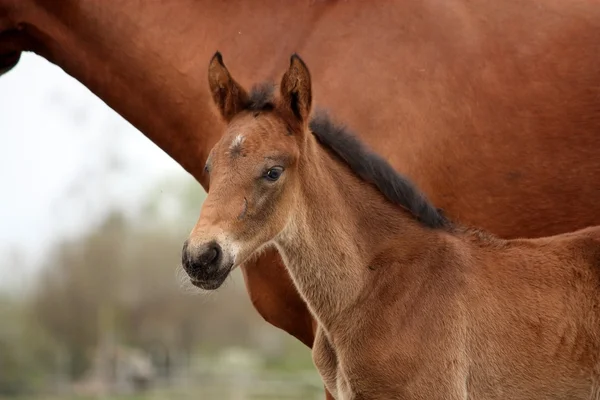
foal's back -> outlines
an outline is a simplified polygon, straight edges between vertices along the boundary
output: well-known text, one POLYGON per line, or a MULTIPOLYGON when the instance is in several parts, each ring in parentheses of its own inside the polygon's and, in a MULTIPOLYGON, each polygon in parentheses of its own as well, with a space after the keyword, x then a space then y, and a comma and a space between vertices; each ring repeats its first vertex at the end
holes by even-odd
MULTIPOLYGON (((388 264, 373 280, 373 291, 365 297, 363 313, 352 318, 354 330, 349 342, 363 354, 353 355, 353 363, 361 366, 350 379, 375 379, 381 383, 379 390, 392 394, 402 393, 406 398, 453 399, 507 399, 515 400, 546 399, 600 399, 600 226, 553 237, 507 241, 474 233, 451 235, 441 242, 432 244, 435 249, 421 259, 420 267, 388 264)), ((384 398, 379 392, 369 398, 384 398)))
POLYGON ((472 392, 473 398, 550 399, 600 399, 600 258, 600 226, 567 234, 532 240, 515 240, 487 248, 483 246, 475 250, 467 276, 466 316, 468 352, 471 368, 472 392), (505 384, 516 379, 520 382, 514 386, 505 384))

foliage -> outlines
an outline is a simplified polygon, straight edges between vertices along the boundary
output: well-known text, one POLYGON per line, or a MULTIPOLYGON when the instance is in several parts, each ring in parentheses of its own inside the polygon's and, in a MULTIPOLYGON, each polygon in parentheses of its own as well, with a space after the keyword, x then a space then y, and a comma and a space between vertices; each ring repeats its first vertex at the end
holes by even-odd
POLYGON ((140 213, 112 212, 99 224, 78 237, 61 241, 48 256, 31 293, 20 299, 0 298, 0 396, 52 390, 51 383, 84 381, 96 368, 99 354, 106 344, 118 344, 141 350, 150 355, 160 373, 165 376, 175 374, 200 356, 200 360, 218 359, 221 349, 232 345, 260 349, 268 370, 311 369, 309 352, 297 342, 292 346, 282 344, 294 341, 265 323, 251 306, 237 270, 219 293, 201 294, 178 274, 181 246, 197 217, 204 194, 195 182, 166 181, 160 184, 140 213), (281 362, 287 353, 293 356, 291 362, 281 362))
POLYGON ((0 297, 0 349, 0 395, 16 395, 34 391, 42 387, 49 377, 48 372, 53 370, 57 362, 58 347, 48 336, 44 330, 31 315, 21 302, 7 297, 0 297))

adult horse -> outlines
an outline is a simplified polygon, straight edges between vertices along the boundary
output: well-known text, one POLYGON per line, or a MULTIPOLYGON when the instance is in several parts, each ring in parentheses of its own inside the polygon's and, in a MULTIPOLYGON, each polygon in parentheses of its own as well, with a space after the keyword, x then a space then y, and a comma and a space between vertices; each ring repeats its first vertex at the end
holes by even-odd
MULTIPOLYGON (((600 4, 582 0, 509 0, 501 2, 452 0, 343 1, 277 2, 171 0, 151 1, 0 0, 0 70, 7 70, 14 66, 21 50, 34 50, 82 82, 171 156, 207 188, 203 167, 210 148, 217 141, 215 124, 222 124, 209 106, 209 94, 206 88, 206 61, 217 48, 225 52, 231 65, 245 64, 237 76, 241 83, 276 77, 293 51, 299 51, 314 70, 313 82, 319 101, 361 134, 363 139, 412 180, 453 219, 484 228, 504 237, 549 235, 600 223, 600 158, 596 155, 600 144, 600 41, 600 4)), ((313 318, 296 292, 277 254, 270 252, 243 269, 252 302, 265 319, 311 346, 314 338, 313 318)))

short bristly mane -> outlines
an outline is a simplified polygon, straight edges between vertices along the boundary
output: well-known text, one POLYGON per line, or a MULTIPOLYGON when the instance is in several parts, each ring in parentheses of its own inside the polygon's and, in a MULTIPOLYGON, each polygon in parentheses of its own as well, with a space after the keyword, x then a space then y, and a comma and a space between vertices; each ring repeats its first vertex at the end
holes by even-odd
MULTIPOLYGON (((365 181, 372 184, 391 202, 400 206, 410 212, 419 222, 431 228, 450 228, 452 225, 442 212, 431 204, 409 179, 396 172, 394 168, 380 156, 368 148, 353 134, 346 127, 335 124, 324 110, 318 110, 313 113, 309 126, 313 134, 321 144, 329 149, 348 165, 355 174, 365 181)), ((273 97, 274 91, 274 85, 269 83, 254 86, 249 94, 249 101, 247 107, 249 111, 264 111, 273 109, 275 102, 273 97)))
POLYGON ((273 109, 275 104, 274 99, 274 94, 275 84, 268 82, 253 86, 249 94, 246 109, 250 111, 264 111, 273 109))
POLYGON ((365 181, 375 185, 389 201, 406 209, 421 223, 432 228, 447 228, 451 225, 449 220, 444 216, 440 210, 433 206, 409 179, 396 172, 394 168, 380 156, 371 150, 344 126, 335 124, 324 110, 319 110, 313 114, 310 123, 310 129, 319 142, 331 150, 348 165, 355 174, 365 181))

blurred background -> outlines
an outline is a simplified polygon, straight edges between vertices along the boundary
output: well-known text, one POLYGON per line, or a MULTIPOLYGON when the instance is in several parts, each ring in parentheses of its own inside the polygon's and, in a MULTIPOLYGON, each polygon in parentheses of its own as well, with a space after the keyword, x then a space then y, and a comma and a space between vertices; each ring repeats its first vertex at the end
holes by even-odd
POLYGON ((19 65, 0 79, 0 398, 55 399, 101 398, 106 399, 320 399, 324 396, 321 381, 313 366, 308 349, 294 339, 263 321, 250 304, 240 271, 236 271, 220 291, 207 295, 191 287, 178 269, 181 246, 196 221, 205 194, 200 185, 161 150, 78 82, 44 59, 25 53, 19 65))

